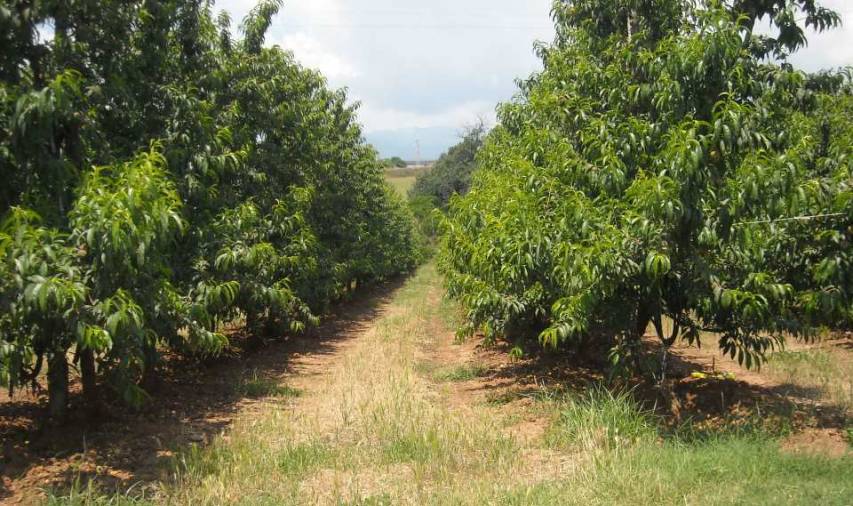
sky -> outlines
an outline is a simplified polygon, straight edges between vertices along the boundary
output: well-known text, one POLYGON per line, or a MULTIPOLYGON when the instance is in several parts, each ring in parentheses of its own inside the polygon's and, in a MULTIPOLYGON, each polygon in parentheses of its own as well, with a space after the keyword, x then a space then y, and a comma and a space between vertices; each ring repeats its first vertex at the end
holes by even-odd
MULTIPOLYGON (((551 0, 287 0, 268 33, 266 43, 291 50, 303 65, 321 70, 333 88, 348 88, 350 100, 360 102, 359 118, 367 138, 385 157, 400 156, 408 160, 431 160, 457 142, 463 129, 481 119, 494 124, 496 104, 511 98, 516 90, 515 79, 526 77, 542 67, 533 50, 535 41, 549 42, 553 39, 554 29, 549 16, 551 0)), ((810 71, 853 64, 853 0, 823 0, 822 4, 841 12, 845 26, 830 33, 809 35, 810 45, 792 58, 793 64, 810 71)), ((228 10, 236 25, 255 4, 255 0, 217 0, 215 8, 228 10)))

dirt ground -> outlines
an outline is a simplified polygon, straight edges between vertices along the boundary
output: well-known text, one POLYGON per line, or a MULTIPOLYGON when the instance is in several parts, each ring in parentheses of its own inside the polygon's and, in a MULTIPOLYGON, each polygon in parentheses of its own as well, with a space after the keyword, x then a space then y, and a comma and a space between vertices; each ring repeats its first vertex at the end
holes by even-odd
MULTIPOLYGON (((783 449, 799 452, 816 452, 831 456, 841 456, 850 450, 847 432, 851 414, 847 408, 830 402, 814 389, 781 381, 767 372, 743 367, 731 358, 721 356, 713 346, 699 348, 678 344, 669 359, 669 388, 663 393, 657 384, 633 383, 625 388, 633 388, 673 429, 689 421, 695 428, 710 430, 759 422, 771 430, 791 432, 783 441, 783 449), (705 378, 694 377, 694 373, 704 373, 705 378)), ((517 421, 508 428, 514 436, 526 439, 541 437, 553 420, 535 407, 537 398, 583 387, 604 379, 598 368, 578 366, 577 357, 561 353, 533 354, 518 360, 509 359, 510 346, 504 343, 486 345, 481 336, 460 343, 452 333, 442 336, 430 359, 436 368, 471 365, 483 368, 482 374, 473 380, 450 383, 451 401, 459 410, 476 403, 499 405, 502 412, 517 421)), ((853 363, 853 333, 811 344, 789 343, 787 351, 828 350, 845 363, 853 363)))

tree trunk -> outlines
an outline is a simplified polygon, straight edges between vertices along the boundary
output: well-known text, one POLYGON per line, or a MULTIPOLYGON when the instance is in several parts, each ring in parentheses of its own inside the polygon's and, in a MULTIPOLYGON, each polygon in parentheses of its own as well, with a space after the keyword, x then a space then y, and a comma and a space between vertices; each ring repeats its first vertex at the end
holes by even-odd
POLYGON ((637 372, 642 372, 642 364, 640 351, 642 347, 642 341, 647 329, 648 325, 651 320, 650 312, 646 303, 642 299, 638 302, 636 325, 632 336, 631 347, 631 351, 634 367, 637 372))
POLYGON ((80 368, 83 390, 83 394, 86 405, 86 409, 90 417, 94 417, 98 415, 100 410, 96 381, 97 379, 94 352, 89 349, 84 349, 79 351, 80 361, 80 368))
POLYGON ((156 391, 158 385, 157 370, 157 366, 159 361, 159 357, 156 349, 156 345, 150 344, 146 344, 143 349, 144 361, 144 367, 141 382, 141 387, 149 393, 156 391))
POLYGON ((52 353, 49 358, 48 369, 48 414, 51 422, 57 424, 62 424, 67 420, 69 393, 68 374, 68 363, 64 351, 60 350, 52 353))
POLYGON ((260 319, 257 314, 251 312, 246 314, 246 328, 248 332, 247 348, 250 350, 254 350, 262 348, 264 344, 264 337, 263 339, 260 319))

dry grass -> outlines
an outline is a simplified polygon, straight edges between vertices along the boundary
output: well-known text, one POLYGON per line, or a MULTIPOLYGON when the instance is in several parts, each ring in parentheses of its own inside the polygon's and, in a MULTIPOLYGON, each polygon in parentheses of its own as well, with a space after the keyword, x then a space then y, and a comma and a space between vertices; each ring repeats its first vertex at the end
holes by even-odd
POLYGON ((464 417, 448 408, 428 377, 418 374, 416 358, 419 347, 442 321, 437 312, 441 310, 441 290, 434 267, 426 266, 400 292, 382 317, 321 374, 291 383, 304 394, 289 407, 270 404, 267 410, 237 423, 227 435, 207 449, 185 453, 178 483, 164 491, 164 501, 180 504, 327 504, 358 503, 370 500, 400 504, 422 504, 477 491, 473 497, 491 496, 514 485, 526 485, 515 477, 526 475, 517 469, 527 461, 522 455, 529 450, 500 430, 499 422, 484 409, 466 412, 464 417))
POLYGON ((391 186, 395 190, 405 199, 408 199, 408 194, 419 176, 430 171, 432 167, 429 166, 425 167, 390 168, 384 170, 385 179, 391 186))
POLYGON ((432 169, 432 165, 428 165, 424 166, 411 166, 403 168, 386 168, 384 171, 385 176, 389 178, 408 177, 417 177, 428 172, 432 169))
POLYGON ((812 348, 778 352, 772 355, 766 367, 766 371, 769 376, 801 392, 810 392, 816 400, 836 405, 848 413, 853 413, 853 356, 850 352, 830 345, 819 345, 812 348))
POLYGON ((404 176, 400 177, 394 176, 386 176, 386 179, 391 186, 404 198, 408 198, 408 192, 414 185, 417 179, 417 176, 404 176))

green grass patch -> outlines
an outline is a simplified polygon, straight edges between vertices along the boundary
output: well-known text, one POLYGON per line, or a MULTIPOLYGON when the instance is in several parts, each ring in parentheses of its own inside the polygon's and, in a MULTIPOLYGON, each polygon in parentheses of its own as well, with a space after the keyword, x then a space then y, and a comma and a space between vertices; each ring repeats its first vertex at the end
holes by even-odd
POLYGON ((283 384, 276 380, 262 377, 256 372, 250 378, 243 379, 238 388, 238 392, 243 396, 251 398, 278 397, 297 397, 301 395, 301 391, 292 387, 283 384))
POLYGON ((300 476, 306 474, 310 471, 325 467, 334 463, 336 454, 331 447, 323 443, 316 442, 312 442, 287 447, 278 457, 278 469, 284 474, 291 476, 300 476))
POLYGON ((74 481, 70 489, 66 491, 49 491, 44 502, 45 506, 146 506, 156 504, 151 500, 142 495, 135 497, 130 493, 115 492, 111 494, 99 487, 92 481, 87 481, 84 486, 79 479, 74 481))
POLYGON ((461 307, 459 302, 446 295, 442 297, 439 309, 438 315, 447 329, 454 330, 461 328, 464 324, 465 320, 465 314, 461 307))
POLYGON ((626 458, 600 464, 599 477, 608 474, 634 473, 636 477, 617 481, 615 486, 601 482, 596 493, 616 499, 622 497, 648 498, 654 503, 759 504, 849 504, 851 487, 853 483, 853 459, 834 460, 815 456, 795 456, 780 452, 775 441, 767 438, 745 436, 741 437, 726 437, 694 444, 667 442, 661 446, 647 445, 626 458))
POLYGON ((578 447, 588 451, 601 449, 612 450, 628 447, 643 441, 653 440, 657 434, 657 421, 652 413, 642 408, 635 400, 630 391, 614 392, 600 386, 595 386, 580 395, 569 395, 562 403, 558 418, 547 434, 546 439, 551 447, 578 447))
POLYGON ((425 464, 442 459, 447 456, 447 450, 442 439, 434 429, 430 429, 422 431, 405 433, 391 439, 384 444, 382 451, 385 461, 389 463, 401 463, 412 462, 420 464, 425 464))
POLYGON ((470 381, 485 376, 488 371, 486 367, 479 364, 466 364, 447 369, 441 370, 434 372, 433 376, 436 381, 445 382, 459 382, 470 381))
POLYGON ((230 466, 237 458, 241 448, 229 445, 222 441, 218 440, 206 447, 195 445, 190 445, 179 452, 174 459, 176 481, 180 483, 198 481, 208 476, 213 475, 221 470, 230 466))
POLYGON ((581 394, 567 394, 563 400, 555 400, 558 412, 557 419, 546 435, 546 442, 553 447, 584 452, 592 461, 582 472, 569 476, 564 480, 518 489, 497 498, 494 502, 501 504, 563 504, 567 503, 644 505, 709 504, 848 504, 853 484, 853 456, 836 459, 814 455, 795 455, 780 451, 776 432, 767 430, 761 422, 724 428, 715 432, 696 431, 689 423, 674 431, 664 430, 660 420, 636 401, 630 392, 611 392, 599 385, 581 394))
POLYGON ((414 176, 406 176, 402 177, 386 177, 387 181, 398 194, 405 199, 407 199, 409 190, 414 186, 417 178, 414 176))
POLYGON ((774 441, 762 438, 717 438, 692 445, 670 440, 664 443, 646 442, 626 452, 608 452, 597 457, 590 471, 571 476, 558 482, 517 489, 498 498, 494 503, 527 505, 564 504, 680 505, 687 504, 725 505, 734 504, 767 505, 848 505, 853 482, 853 458, 832 459, 806 455, 792 455, 780 452, 774 441))

